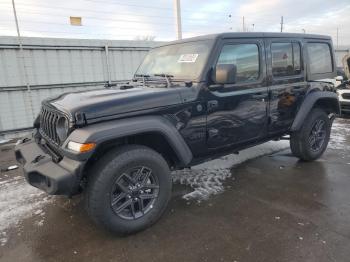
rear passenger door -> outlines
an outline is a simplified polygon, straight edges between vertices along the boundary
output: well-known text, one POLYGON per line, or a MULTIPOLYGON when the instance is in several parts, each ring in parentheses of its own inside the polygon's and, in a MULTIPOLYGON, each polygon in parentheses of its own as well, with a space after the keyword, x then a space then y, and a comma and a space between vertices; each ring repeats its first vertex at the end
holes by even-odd
POLYGON ((287 131, 292 124, 298 108, 304 97, 307 89, 307 83, 305 80, 305 75, 303 59, 303 41, 296 39, 266 39, 268 71, 269 112, 269 124, 268 131, 269 135, 281 134, 287 131))

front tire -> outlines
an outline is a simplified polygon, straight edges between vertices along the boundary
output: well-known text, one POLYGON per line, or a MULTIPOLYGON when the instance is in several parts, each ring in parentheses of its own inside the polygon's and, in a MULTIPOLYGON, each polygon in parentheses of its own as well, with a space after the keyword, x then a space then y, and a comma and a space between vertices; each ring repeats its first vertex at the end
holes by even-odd
POLYGON ((304 161, 312 161, 317 159, 323 154, 327 147, 330 138, 331 126, 331 121, 325 111, 319 108, 314 108, 309 114, 305 120, 300 130, 296 132, 293 132, 290 136, 290 145, 293 155, 299 158, 304 161))
POLYGON ((134 145, 129 145, 110 152, 100 159, 93 169, 88 178, 88 183, 86 201, 86 205, 89 216, 98 224, 104 227, 108 230, 121 235, 131 234, 142 230, 148 227, 157 221, 164 212, 171 195, 172 186, 172 182, 168 165, 161 155, 155 151, 144 146, 134 145))

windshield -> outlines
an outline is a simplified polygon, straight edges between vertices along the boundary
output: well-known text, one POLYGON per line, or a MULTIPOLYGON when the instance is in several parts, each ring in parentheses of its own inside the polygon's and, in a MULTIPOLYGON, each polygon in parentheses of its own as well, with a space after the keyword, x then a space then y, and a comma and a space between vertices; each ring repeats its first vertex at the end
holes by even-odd
POLYGON ((164 46, 152 49, 147 55, 137 71, 135 75, 148 75, 150 76, 158 74, 164 74, 173 76, 176 79, 197 79, 204 67, 212 46, 213 44, 213 40, 205 40, 201 41, 183 43, 164 46))

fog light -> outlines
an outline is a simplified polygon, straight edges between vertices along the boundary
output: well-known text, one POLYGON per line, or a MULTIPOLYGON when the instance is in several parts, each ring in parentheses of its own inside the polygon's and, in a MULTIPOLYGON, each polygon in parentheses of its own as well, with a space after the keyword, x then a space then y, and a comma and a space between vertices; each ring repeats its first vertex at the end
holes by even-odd
POLYGON ((90 151, 95 148, 96 144, 94 143, 79 143, 71 141, 70 141, 67 146, 67 148, 73 151, 77 152, 82 153, 90 151))

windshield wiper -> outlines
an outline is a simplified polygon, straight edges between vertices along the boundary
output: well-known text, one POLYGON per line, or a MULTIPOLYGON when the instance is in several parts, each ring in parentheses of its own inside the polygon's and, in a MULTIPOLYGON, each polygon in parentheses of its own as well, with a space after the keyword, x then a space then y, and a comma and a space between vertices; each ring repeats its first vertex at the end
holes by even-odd
POLYGON ((143 82, 143 86, 145 86, 145 78, 149 78, 151 76, 147 74, 135 74, 134 77, 141 77, 143 82))
POLYGON ((154 76, 163 77, 165 78, 167 83, 167 87, 171 87, 171 85, 170 78, 174 77, 173 75, 161 73, 162 74, 154 74, 154 76))

